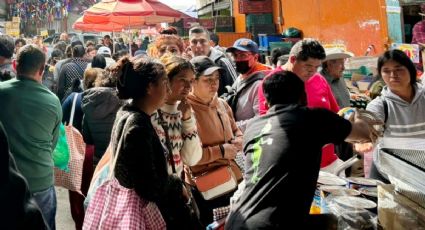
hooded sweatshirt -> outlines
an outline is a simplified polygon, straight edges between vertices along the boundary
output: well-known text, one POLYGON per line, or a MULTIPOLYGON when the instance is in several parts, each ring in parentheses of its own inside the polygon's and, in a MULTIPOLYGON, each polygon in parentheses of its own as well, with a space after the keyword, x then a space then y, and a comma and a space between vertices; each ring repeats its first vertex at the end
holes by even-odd
POLYGON ((115 120, 116 114, 122 103, 122 101, 117 97, 115 88, 103 87, 94 87, 96 88, 89 89, 83 92, 82 107, 84 113, 83 124, 83 135, 85 143, 94 145, 95 147, 94 163, 96 164, 100 160, 109 144, 112 128, 115 120))
POLYGON ((374 113, 383 121, 385 120, 385 114, 383 100, 387 101, 388 109, 388 115, 386 124, 386 128, 384 133, 384 137, 411 138, 425 138, 425 89, 416 84, 414 87, 415 95, 411 103, 405 101, 395 94, 390 91, 387 85, 384 87, 381 95, 369 103, 366 109, 374 113))
POLYGON ((226 57, 224 53, 214 48, 211 48, 209 58, 213 60, 215 64, 222 68, 222 71, 220 71, 220 82, 218 91, 218 95, 222 95, 222 94, 227 92, 226 87, 227 86, 232 86, 234 82, 237 78, 238 76, 234 66, 233 65, 230 60, 226 57))
MULTIPOLYGON (((198 134, 202 144, 202 157, 195 166, 190 167, 191 171, 195 176, 220 166, 228 165, 229 164, 229 160, 222 157, 219 145, 229 142, 234 136, 234 135, 238 130, 230 106, 222 99, 217 98, 217 94, 209 104, 207 104, 193 94, 189 94, 188 98, 187 98, 194 111, 197 123, 198 134)), ((233 158, 230 162, 232 168, 235 175, 238 180, 242 178, 241 172, 233 158)), ((185 170, 187 182, 192 184, 189 170, 185 170)))

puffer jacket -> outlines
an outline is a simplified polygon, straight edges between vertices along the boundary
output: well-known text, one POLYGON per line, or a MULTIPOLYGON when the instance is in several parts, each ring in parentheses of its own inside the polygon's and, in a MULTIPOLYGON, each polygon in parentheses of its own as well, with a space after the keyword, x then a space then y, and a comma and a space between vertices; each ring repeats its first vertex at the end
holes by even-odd
POLYGON ((117 96, 114 88, 104 87, 94 87, 96 88, 89 89, 83 92, 82 105, 82 109, 84 113, 83 124, 83 135, 85 143, 90 144, 95 146, 94 164, 98 164, 97 163, 103 155, 110 141, 110 138, 117 111, 123 103, 117 96))

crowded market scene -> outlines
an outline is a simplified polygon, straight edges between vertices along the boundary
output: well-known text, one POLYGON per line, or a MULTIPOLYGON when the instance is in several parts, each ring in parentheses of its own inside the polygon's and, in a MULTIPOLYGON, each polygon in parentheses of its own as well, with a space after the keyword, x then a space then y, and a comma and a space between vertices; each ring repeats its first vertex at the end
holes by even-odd
POLYGON ((425 229, 425 0, 371 0, 365 1, 333 0, 4 0, 0 2, 0 159, 0 169, 1 229, 96 230, 143 230, 182 229, 186 230, 279 229, 369 230, 425 229))

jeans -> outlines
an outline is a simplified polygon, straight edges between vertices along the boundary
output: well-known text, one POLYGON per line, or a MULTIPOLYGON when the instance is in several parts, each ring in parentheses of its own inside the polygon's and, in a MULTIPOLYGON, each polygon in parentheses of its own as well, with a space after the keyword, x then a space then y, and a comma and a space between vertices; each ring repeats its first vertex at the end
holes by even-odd
POLYGON ((54 186, 42 191, 33 193, 33 195, 34 199, 39 207, 45 220, 45 221, 51 230, 55 230, 55 218, 57 205, 56 194, 54 186))

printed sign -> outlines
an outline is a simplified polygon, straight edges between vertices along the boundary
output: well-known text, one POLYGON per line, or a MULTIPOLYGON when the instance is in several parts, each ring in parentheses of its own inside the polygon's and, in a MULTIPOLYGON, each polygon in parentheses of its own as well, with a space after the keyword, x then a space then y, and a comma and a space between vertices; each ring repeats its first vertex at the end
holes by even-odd
POLYGON ((415 44, 396 43, 394 43, 391 45, 391 49, 398 49, 406 53, 407 56, 411 59, 413 63, 419 63, 419 58, 420 52, 419 45, 415 44))

